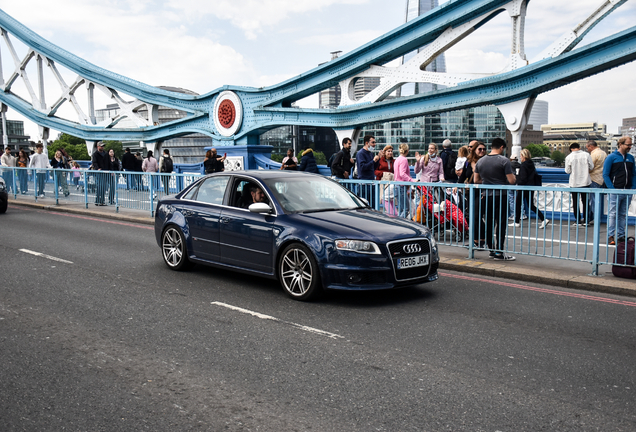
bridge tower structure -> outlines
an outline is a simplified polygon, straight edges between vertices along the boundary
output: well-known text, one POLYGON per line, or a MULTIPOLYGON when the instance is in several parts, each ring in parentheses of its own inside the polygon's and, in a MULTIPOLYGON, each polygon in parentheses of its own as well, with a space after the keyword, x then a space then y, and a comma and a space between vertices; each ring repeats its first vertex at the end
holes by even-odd
MULTIPOLYGON (((636 60, 636 26, 582 47, 577 47, 585 35, 606 16, 629 0, 604 0, 584 21, 565 33, 535 59, 527 60, 524 48, 524 26, 529 0, 454 0, 445 3, 354 50, 295 77, 270 87, 258 88, 226 85, 202 95, 177 93, 130 79, 94 65, 49 42, 0 10, 0 55, 10 55, 15 69, 0 72, 0 102, 39 125, 40 137, 47 141, 50 128, 86 139, 90 155, 97 140, 128 140, 143 141, 149 149, 159 149, 163 140, 198 132, 212 137, 215 146, 258 146, 260 133, 285 125, 332 127, 340 140, 347 136, 355 139, 362 125, 493 104, 499 108, 513 137, 513 154, 519 155, 521 133, 526 125, 532 105, 539 94, 636 60), (511 21, 509 67, 494 74, 465 74, 427 71, 426 67, 437 57, 500 14, 507 14, 511 21), (332 109, 310 109, 293 107, 291 103, 336 85, 341 87, 340 106, 332 109), (116 115, 98 122, 95 115, 95 92, 101 92, 120 107, 116 115), (431 91, 397 98, 387 97, 406 83, 430 83, 440 85, 431 91), (380 85, 357 101, 353 94, 355 80, 367 77, 379 78, 380 85), (187 113, 186 117, 162 124, 157 123, 158 107, 167 107, 187 113), (61 89, 55 100, 45 100, 45 67, 61 89), (65 103, 72 106, 77 118, 67 119, 56 114, 65 103), (11 41, 15 38, 28 47, 27 55, 19 57, 11 41), (388 67, 388 63, 414 51, 418 52, 398 67, 388 67), (28 97, 21 97, 13 90, 19 79, 28 92, 28 97), (61 67, 76 75, 73 82, 67 83, 60 72, 61 67), (35 78, 27 73, 28 64, 35 65, 35 78), (80 104, 77 94, 85 92, 86 104, 80 104)), ((246 168, 256 168, 256 160, 247 160, 246 168)))

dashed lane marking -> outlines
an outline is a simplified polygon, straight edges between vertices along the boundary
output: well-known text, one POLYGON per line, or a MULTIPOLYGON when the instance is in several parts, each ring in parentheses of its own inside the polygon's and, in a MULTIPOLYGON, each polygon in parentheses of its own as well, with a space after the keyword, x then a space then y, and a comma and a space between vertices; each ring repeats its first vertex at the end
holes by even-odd
POLYGON ((19 251, 33 255, 51 260, 53 261, 60 262, 68 264, 73 264, 73 262, 52 256, 38 252, 25 249, 19 249, 19 251))
POLYGON ((305 331, 334 339, 344 339, 344 337, 339 335, 314 328, 286 321, 267 315, 257 312, 220 302, 211 302, 212 305, 220 306, 259 318, 265 320, 269 320, 285 324, 299 329, 305 331))

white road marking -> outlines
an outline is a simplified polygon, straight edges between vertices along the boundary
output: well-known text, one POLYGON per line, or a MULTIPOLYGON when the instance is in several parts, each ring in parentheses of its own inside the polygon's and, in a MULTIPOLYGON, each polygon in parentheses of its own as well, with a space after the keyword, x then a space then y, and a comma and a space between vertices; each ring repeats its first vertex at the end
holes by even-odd
POLYGON ((44 258, 55 261, 69 264, 73 264, 73 262, 41 253, 25 249, 19 249, 19 251, 26 253, 44 258))
POLYGON ((243 313, 251 315, 261 319, 274 321, 289 325, 305 331, 328 337, 334 339, 339 338, 344 339, 344 337, 339 335, 314 328, 298 324, 291 322, 284 321, 277 318, 246 309, 223 303, 219 302, 211 302, 211 304, 223 307, 243 313))

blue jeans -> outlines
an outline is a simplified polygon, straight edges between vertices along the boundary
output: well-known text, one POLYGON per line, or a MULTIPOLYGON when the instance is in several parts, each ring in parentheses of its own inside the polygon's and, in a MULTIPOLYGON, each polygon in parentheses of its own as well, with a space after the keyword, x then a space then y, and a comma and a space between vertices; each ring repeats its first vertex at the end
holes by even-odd
POLYGON ((36 175, 36 194, 39 195, 44 195, 45 191, 45 185, 47 177, 47 173, 45 172, 39 173, 41 172, 37 172, 36 175))
POLYGON ((398 212, 399 217, 405 218, 409 215, 411 215, 411 200, 409 192, 411 186, 400 186, 396 185, 395 188, 396 207, 398 212))
POLYGON ((18 175, 20 186, 20 192, 25 195, 28 191, 28 174, 27 170, 21 169, 22 170, 18 170, 18 175))
POLYGON ((2 175, 6 186, 7 192, 12 191, 14 186, 14 177, 13 170, 7 169, 2 173, 2 175))
POLYGON ((508 213, 508 217, 513 217, 517 220, 521 219, 521 217, 526 215, 530 212, 526 210, 527 206, 525 202, 522 203, 521 209, 521 213, 518 218, 515 213, 516 209, 516 194, 514 190, 510 190, 508 193, 509 208, 508 213))
MULTIPOLYGON (((587 220, 589 222, 594 221, 594 214, 595 196, 592 192, 588 196, 589 200, 587 220)), ((602 186, 592 181, 592 182, 589 186, 590 189, 602 188, 602 186)), ((600 195, 601 201, 601 215, 603 212, 602 213, 603 200, 603 195, 600 195)))
POLYGON ((607 226, 608 236, 616 236, 617 239, 625 237, 625 232, 627 221, 627 213, 631 200, 631 195, 624 195, 610 194, 609 199, 609 208, 607 226))

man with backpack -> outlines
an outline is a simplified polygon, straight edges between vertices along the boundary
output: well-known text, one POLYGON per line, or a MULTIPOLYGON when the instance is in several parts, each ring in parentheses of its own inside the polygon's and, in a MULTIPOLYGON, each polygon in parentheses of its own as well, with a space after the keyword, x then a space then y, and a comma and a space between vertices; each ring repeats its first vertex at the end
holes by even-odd
POLYGON ((449 182, 457 182, 458 177, 455 171, 455 165, 458 157, 457 152, 454 152, 451 147, 452 145, 451 140, 447 139, 442 143, 443 149, 441 153, 440 151, 440 156, 442 160, 445 180, 449 182))
MULTIPOLYGON (((174 164, 173 166, 173 161, 170 156, 170 153, 168 149, 164 149, 162 157, 160 158, 159 167, 159 173, 169 173, 173 172, 174 164)), ((161 177, 164 189, 165 194, 169 194, 169 188, 170 176, 162 175, 161 177)))
POLYGON ((351 157, 350 150, 351 152, 352 142, 350 138, 344 138, 342 148, 339 152, 336 153, 330 166, 332 175, 337 178, 342 179, 348 179, 351 173, 354 161, 351 157))

